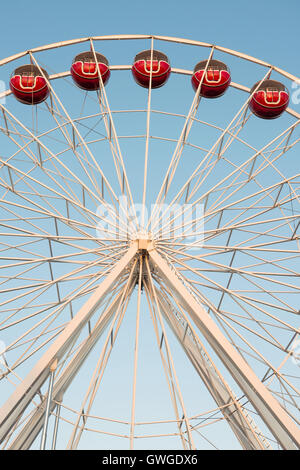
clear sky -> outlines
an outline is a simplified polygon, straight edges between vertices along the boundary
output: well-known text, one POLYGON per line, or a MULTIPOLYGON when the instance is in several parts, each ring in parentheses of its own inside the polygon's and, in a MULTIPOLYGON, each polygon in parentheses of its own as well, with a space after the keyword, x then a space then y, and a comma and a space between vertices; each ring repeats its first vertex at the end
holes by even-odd
POLYGON ((84 2, 77 0, 53 0, 46 3, 35 0, 26 3, 26 8, 23 0, 16 0, 12 2, 4 2, 1 7, 2 18, 1 29, 0 56, 4 57, 18 51, 57 41, 86 36, 116 34, 155 34, 184 37, 219 44, 258 57, 287 69, 295 75, 299 75, 299 22, 300 4, 298 0, 262 0, 243 1, 235 0, 215 0, 211 2, 200 0, 154 0, 147 2, 143 0, 114 0, 110 1, 92 0, 84 2))
MULTIPOLYGON (((45 2, 34 0, 13 0, 1 5, 2 20, 1 24, 0 59, 45 44, 83 37, 118 34, 154 34, 192 39, 223 46, 264 60, 296 75, 300 76, 299 45, 299 24, 300 4, 299 0, 254 0, 250 1, 234 0, 215 0, 211 2, 207 0, 154 0, 146 2, 145 0, 88 0, 84 2, 77 0, 52 0, 45 2)), ((112 401, 122 385, 123 376, 127 375, 127 369, 121 370, 117 377, 109 377, 108 384, 114 392, 106 392, 105 398, 112 401)), ((194 382, 186 385, 186 394, 191 394, 191 399, 196 403, 198 396, 193 391, 194 382)), ((141 386, 144 399, 140 406, 145 405, 151 384, 145 383, 141 386)), ((223 437, 226 447, 232 446, 231 436, 224 433, 223 437)), ((136 86, 135 99, 138 101, 144 92, 136 86)), ((122 90, 117 90, 113 104, 118 110, 117 97, 121 96, 122 90)), ((124 335, 121 339, 120 350, 122 355, 122 348, 128 338, 124 335)), ((145 330, 151 327, 149 320, 143 319, 145 330)), ((147 341, 143 346, 145 356, 149 357, 147 341)), ((67 57, 65 67, 61 70, 67 70, 70 64, 70 57, 67 57)), ((190 98, 193 94, 190 84, 186 91, 190 98)), ((96 362, 99 349, 90 359, 96 362)), ((7 75, 2 78, 0 68, 0 79, 7 81, 7 75)), ((149 378, 152 364, 149 358, 149 378)), ((178 99, 185 100, 185 95, 181 94, 178 99)), ((132 80, 130 85, 132 91, 135 85, 132 80)), ((96 441, 91 440, 89 445, 94 446, 96 441)), ((112 363, 117 371, 118 362, 112 363)), ((184 375, 183 364, 179 373, 184 375)), ((120 414, 124 411, 119 402, 120 414)), ((163 96, 159 90, 157 97, 163 96)), ((112 406, 118 407, 115 400, 112 406)), ((165 406, 162 400, 161 407, 165 406)))

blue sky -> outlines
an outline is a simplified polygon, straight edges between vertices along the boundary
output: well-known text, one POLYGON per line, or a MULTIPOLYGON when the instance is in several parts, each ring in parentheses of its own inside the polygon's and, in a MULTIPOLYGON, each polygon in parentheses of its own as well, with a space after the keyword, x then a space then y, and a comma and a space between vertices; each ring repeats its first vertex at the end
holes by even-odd
MULTIPOLYGON (((54 42, 83 37, 118 34, 153 34, 193 39, 230 48, 264 60, 300 76, 299 49, 299 22, 300 0, 288 0, 284 2, 277 0, 253 0, 249 2, 234 0, 215 0, 211 2, 199 0, 153 0, 149 2, 141 0, 83 1, 73 0, 52 0, 45 4, 35 0, 27 2, 16 0, 2 6, 2 16, 0 50, 0 59, 25 50, 54 42)), ((179 105, 182 113, 186 113, 194 95, 190 83, 183 90, 179 88, 187 77, 173 77, 165 88, 153 94, 153 106, 175 112, 175 106, 179 105)), ((126 109, 125 98, 133 96, 131 103, 134 109, 145 106, 146 100, 145 92, 132 81, 119 84, 119 75, 115 74, 108 88, 113 109, 126 109), (125 85, 128 91, 124 93, 125 85)), ((112 410, 120 409, 120 414, 128 411, 114 397, 122 386, 131 369, 117 370, 118 364, 116 360, 111 369, 119 372, 108 377, 107 389, 103 391, 104 400, 111 401, 112 410)), ((232 90, 218 103, 224 112, 216 113, 218 102, 201 103, 204 111, 208 113, 209 119, 221 125, 232 111, 229 100, 237 98, 232 90)), ((263 145, 264 139, 272 131, 278 132, 281 120, 273 124, 264 121, 260 127, 267 130, 256 134, 258 123, 254 120, 253 129, 250 122, 250 139, 255 137, 258 147, 263 145)), ((152 392, 151 385, 160 393, 159 382, 141 383, 142 397, 137 409, 144 411, 145 402, 152 392)), ((185 394, 190 395, 192 411, 196 413, 199 397, 195 383, 192 378, 190 383, 184 384, 185 394)), ((59 71, 68 69, 71 57, 64 56, 64 51, 57 51, 59 71)), ((112 63, 118 59, 118 44, 103 45, 104 53, 112 57, 112 63)), ((196 51, 184 56, 182 47, 178 60, 184 59, 183 68, 193 67, 196 51)), ((133 153, 127 163, 134 179, 141 169, 133 153)), ((146 341, 142 345, 144 356, 149 358, 149 371, 155 374, 150 347, 146 341)), ((23 112, 26 119, 31 119, 27 107, 23 108, 10 97, 7 103, 18 112, 23 112)), ((133 325, 130 317, 120 342, 120 354, 126 354, 122 348, 128 343, 126 333, 133 325)), ((120 117, 120 134, 130 134, 131 120, 122 121, 120 117)), ((168 415, 167 400, 159 396, 157 414, 164 408, 168 415)), ((133 117, 137 132, 144 132, 145 121, 133 117)), ((179 374, 184 378, 185 364, 178 352, 179 374)), ((66 101, 73 104, 75 91, 72 87, 66 94, 66 101)), ((224 432, 223 439, 228 447, 234 446, 231 435, 224 432)), ((236 62, 232 60, 234 72, 245 76, 248 68, 236 70, 236 62)), ((129 44, 125 51, 129 57, 133 57, 135 45, 129 44)), ((151 122, 152 129, 159 134, 160 121, 151 122)), ((144 330, 151 329, 150 319, 144 319, 144 330)), ((99 353, 97 348, 90 362, 96 361, 99 353)), ((244 76, 246 85, 255 81, 252 76, 248 79, 244 76)), ((5 71, 6 75, 1 77, 7 81, 9 65, 5 71)), ((144 150, 143 142, 140 149, 137 144, 137 153, 144 150)), ((295 172, 293 166, 284 170, 295 172)), ((154 171, 161 162, 155 161, 154 171)), ((91 440, 89 445, 96 446, 95 441, 91 440)), ((168 45, 164 44, 165 49, 169 54, 168 45)), ((258 71, 253 67, 253 77, 258 71)), ((82 94, 81 90, 76 90, 77 95, 82 94)), ((190 171, 187 164, 183 170, 190 171)), ((175 67, 179 66, 174 56, 175 67)), ((156 151, 155 142, 151 148, 156 151)), ((190 161, 194 158, 191 150, 190 161)), ((123 145, 126 154, 126 141, 123 145)), ((147 308, 145 300, 142 307, 147 308)), ((208 144, 211 137, 207 134, 208 144)), ((122 52, 125 46, 119 46, 122 52)), ((149 408, 149 416, 153 410, 149 408)))

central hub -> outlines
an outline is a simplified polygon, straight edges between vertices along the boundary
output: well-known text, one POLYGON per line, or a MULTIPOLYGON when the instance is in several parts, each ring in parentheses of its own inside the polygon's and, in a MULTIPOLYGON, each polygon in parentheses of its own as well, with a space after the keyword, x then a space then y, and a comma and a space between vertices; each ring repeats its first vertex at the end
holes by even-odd
POLYGON ((137 232, 134 238, 135 238, 135 240, 138 244, 138 250, 141 251, 147 251, 153 246, 153 242, 151 233, 145 232, 137 232))

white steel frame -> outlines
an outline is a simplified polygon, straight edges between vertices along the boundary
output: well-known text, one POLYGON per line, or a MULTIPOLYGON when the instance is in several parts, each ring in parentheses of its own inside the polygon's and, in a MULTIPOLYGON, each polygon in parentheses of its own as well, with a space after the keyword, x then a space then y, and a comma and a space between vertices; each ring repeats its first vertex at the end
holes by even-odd
MULTIPOLYGON (((57 413, 52 448, 56 447, 57 433, 64 394, 102 334, 111 325, 97 366, 83 402, 84 413, 76 417, 68 445, 69 450, 77 448, 98 389, 112 348, 133 291, 137 285, 137 302, 134 365, 129 442, 133 450, 137 425, 135 417, 141 306, 141 291, 145 290, 174 410, 178 432, 183 448, 196 449, 193 434, 195 429, 188 415, 176 371, 163 319, 167 322, 243 449, 270 449, 271 445, 228 384, 204 345, 203 338, 207 342, 282 449, 300 449, 300 431, 289 410, 282 407, 282 401, 288 400, 294 404, 294 396, 300 392, 280 370, 291 355, 291 342, 300 332, 295 326, 273 314, 273 307, 295 314, 299 313, 280 296, 280 290, 270 292, 275 304, 262 300, 258 305, 250 294, 232 290, 230 284, 235 273, 246 279, 257 289, 266 292, 265 283, 272 282, 281 289, 300 290, 296 284, 299 273, 291 267, 284 267, 288 281, 283 280, 277 272, 262 272, 255 266, 265 265, 268 252, 278 253, 278 259, 271 262, 273 268, 281 268, 281 260, 296 259, 300 248, 297 233, 300 223, 297 212, 286 215, 282 208, 286 202, 299 203, 299 174, 286 178, 276 166, 276 162, 300 141, 292 139, 300 121, 300 114, 288 107, 287 113, 296 121, 260 149, 254 148, 239 136, 248 119, 247 112, 250 97, 250 87, 232 82, 231 87, 249 94, 225 130, 196 118, 200 102, 200 84, 186 116, 151 109, 151 76, 145 109, 112 111, 101 77, 97 114, 72 119, 53 86, 53 80, 69 77, 70 71, 50 74, 48 83, 51 93, 51 112, 56 126, 41 134, 26 126, 4 105, 0 104, 5 126, 1 130, 18 149, 9 160, 0 159, 1 168, 7 172, 9 184, 4 178, 0 179, 1 187, 5 192, 1 201, 10 215, 22 221, 26 228, 13 236, 21 237, 22 243, 13 247, 23 255, 19 258, 3 257, 9 267, 22 268, 21 273, 5 278, 3 283, 15 278, 27 281, 27 273, 37 264, 48 263, 51 275, 49 281, 30 279, 31 284, 24 284, 25 293, 18 293, 10 303, 27 298, 28 292, 37 300, 40 292, 56 287, 57 303, 50 306, 56 309, 39 322, 44 335, 64 306, 70 306, 71 320, 53 332, 53 342, 0 410, 0 442, 12 449, 28 449, 42 431, 41 448, 45 449, 49 415, 57 413), (95 142, 108 141, 120 193, 134 204, 119 141, 125 136, 118 136, 114 121, 116 114, 121 113, 146 113, 146 135, 132 135, 125 138, 145 138, 145 146, 142 200, 145 207, 147 189, 150 139, 173 140, 149 134, 152 113, 174 116, 185 120, 156 201, 160 203, 165 201, 185 148, 194 145, 188 140, 193 124, 202 123, 220 132, 215 144, 209 149, 193 146, 205 155, 188 179, 173 197, 171 204, 182 201, 207 205, 211 193, 216 197, 205 213, 209 221, 218 217, 217 227, 204 232, 206 248, 213 251, 203 257, 189 253, 184 242, 168 238, 166 224, 148 237, 150 222, 146 226, 143 211, 140 224, 135 213, 131 219, 136 231, 134 236, 128 236, 125 222, 130 220, 130 214, 124 210, 125 219, 118 228, 112 224, 104 241, 90 235, 99 217, 84 204, 87 197, 99 204, 118 206, 119 198, 89 146, 95 142), (243 324, 245 318, 258 322, 250 312, 253 305, 268 319, 260 323, 261 338, 286 353, 286 357, 276 370, 235 328, 230 321, 252 333, 251 327, 243 324), (251 156, 200 196, 198 190, 234 140, 238 141, 252 152, 251 156), (257 183, 257 191, 232 202, 230 197, 263 172, 266 167, 272 167, 282 180, 265 188, 257 183), (53 165, 53 171, 45 170, 48 178, 56 183, 55 189, 48 183, 37 180, 32 171, 21 170, 12 159, 23 152, 35 167, 43 168, 43 157, 53 165), (270 369, 262 381, 247 363, 244 351, 235 345, 231 336, 234 332, 270 369), (260 223, 288 229, 290 237, 261 244, 254 241, 261 235, 257 228, 260 223), (94 141, 87 141, 78 126, 95 117, 103 120, 106 134, 94 141), (71 149, 87 179, 81 178, 59 158, 71 149), (239 306, 243 302, 249 309, 243 308, 245 316, 222 310, 222 300, 227 293, 239 306), (45 142, 44 137, 51 137, 57 130, 68 146, 57 155, 45 142), (288 346, 282 344, 267 328, 274 323, 291 333, 292 338, 288 346), (231 273, 226 287, 210 278, 201 264, 204 258, 211 271, 231 273), (73 278, 82 281, 82 286, 63 299, 59 285, 73 278), (49 377, 48 391, 23 424, 22 418, 49 377), (254 264, 243 268, 234 268, 234 256, 240 252, 250 253, 254 264), (42 257, 31 248, 31 239, 48 241, 50 256, 42 257), (222 295, 218 305, 212 305, 201 291, 202 286, 221 291, 222 295), (52 263, 61 261, 71 264, 72 272, 55 278, 52 263), (37 222, 44 217, 55 221, 56 234, 38 230, 37 222), (246 242, 229 246, 232 231, 237 229, 245 231, 246 242), (15 193, 19 182, 26 184, 29 191, 19 192, 20 202, 10 202, 5 196, 15 193), (234 209, 236 205, 241 205, 240 213, 224 226, 222 219, 226 210, 234 209), (75 252, 53 256, 53 241, 58 241, 75 252), (269 388, 276 377, 283 388, 281 404, 269 388), (227 264, 217 263, 211 254, 232 252, 231 261, 227 264), (84 295, 89 297, 75 315, 72 309, 72 302, 84 295), (88 326, 89 334, 74 353, 72 349, 81 333, 88 326), (221 233, 229 234, 226 245, 213 245, 214 239, 221 233), (93 328, 89 322, 100 306, 103 312, 93 328), (73 230, 77 235, 60 234, 57 223, 73 230), (297 241, 298 250, 281 248, 283 242, 297 241), (67 209, 67 218, 55 204, 56 199, 65 202, 67 209), (258 223, 250 210, 260 205, 259 214, 265 217, 258 223), (74 355, 60 375, 56 372, 70 353, 74 355), (81 254, 102 256, 95 261, 80 261, 81 254), (98 247, 89 250, 80 243, 84 240, 96 242, 98 247), (27 211, 30 204, 34 217, 30 220, 17 212, 27 211), (269 211, 277 206, 282 216, 268 216, 269 211), (82 199, 73 191, 73 183, 81 188, 82 199), (70 216, 70 209, 76 210, 84 220, 70 216), (123 237, 116 242, 115 235, 119 228, 123 237), (280 196, 286 186, 290 195, 280 196), (189 266, 189 261, 198 261, 197 267, 189 266), (43 195, 50 191, 54 202, 43 195), (31 195, 39 197, 39 202, 32 202, 31 195), (32 151, 32 143, 37 144, 38 152, 32 151), (272 201, 269 206, 265 201, 266 195, 272 201), (228 184, 233 190, 227 194, 228 184), (88 270, 99 269, 96 274, 88 270), (22 242, 28 236, 28 244, 22 242)), ((291 81, 298 81, 297 77, 277 67, 255 58, 226 48, 197 41, 153 35, 114 35, 83 38, 52 44, 16 54, 0 61, 0 67, 26 56, 42 71, 36 53, 86 42, 95 55, 95 42, 117 40, 149 40, 153 52, 154 42, 161 41, 207 48, 209 60, 217 50, 264 67, 261 82, 274 71, 291 81)), ((7 367, 6 377, 35 352, 28 349, 16 363, 7 367)), ((0 325, 4 329, 21 321, 14 318, 20 308, 10 314, 0 325)), ((9 345, 8 350, 16 346, 34 331, 34 326, 9 345)), ((132 65, 112 65, 110 70, 129 70, 132 65)), ((192 76, 192 71, 172 68, 173 73, 192 76)), ((13 248, 12 244, 4 242, 2 251, 13 248)), ((7 90, 0 94, 0 100, 12 93, 7 90)), ((8 218, 0 226, 10 227, 8 218)), ((11 304, 5 300, 0 307, 5 308, 11 304)), ((49 310, 47 305, 41 305, 41 312, 49 310)), ((9 294, 10 290, 4 288, 0 293, 9 294)), ((163 213, 155 224, 162 221, 163 213)))

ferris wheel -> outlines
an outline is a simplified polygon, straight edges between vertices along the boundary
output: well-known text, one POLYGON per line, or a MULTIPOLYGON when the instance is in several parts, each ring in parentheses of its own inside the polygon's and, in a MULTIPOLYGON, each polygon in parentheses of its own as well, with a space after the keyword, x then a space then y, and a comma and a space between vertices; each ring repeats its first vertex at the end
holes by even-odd
POLYGON ((291 96, 297 77, 262 60, 220 46, 190 40, 154 35, 115 35, 70 40, 32 49, 1 60, 1 78, 10 85, 0 94, 1 167, 0 172, 0 388, 0 440, 2 449, 140 449, 223 449, 300 449, 299 411, 300 397, 299 279, 300 171, 298 150, 300 114, 294 107, 291 96))

